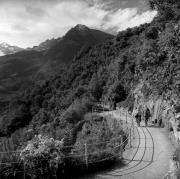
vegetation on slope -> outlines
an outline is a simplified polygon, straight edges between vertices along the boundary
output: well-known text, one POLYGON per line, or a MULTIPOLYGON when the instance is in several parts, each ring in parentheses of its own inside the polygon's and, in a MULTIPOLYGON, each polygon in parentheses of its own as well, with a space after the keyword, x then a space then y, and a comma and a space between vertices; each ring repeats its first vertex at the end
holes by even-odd
MULTIPOLYGON (((32 140, 35 135, 47 135, 57 140, 64 138, 65 145, 73 145, 76 149, 78 141, 90 141, 100 135, 96 129, 102 129, 96 121, 91 121, 87 122, 84 116, 92 110, 92 106, 98 101, 102 100, 111 103, 119 103, 132 109, 133 98, 131 92, 141 80, 147 84, 145 93, 157 95, 166 95, 170 91, 179 98, 179 91, 180 83, 179 78, 180 62, 179 64, 180 30, 179 13, 180 11, 179 0, 150 0, 151 7, 158 10, 158 15, 152 23, 143 25, 121 32, 114 38, 93 47, 87 47, 80 51, 78 53, 73 60, 71 65, 63 69, 57 74, 50 79, 38 84, 28 90, 12 101, 12 103, 9 107, 7 112, 1 119, 0 133, 2 137, 11 141, 15 141, 20 132, 22 137, 17 141, 12 144, 17 149, 25 145, 28 140, 32 140), (93 129, 86 131, 91 125, 93 129), (85 129, 86 136, 82 135, 85 129), (127 101, 132 101, 129 105, 127 101)), ((105 132, 108 138, 114 134, 109 133, 104 122, 105 132)))

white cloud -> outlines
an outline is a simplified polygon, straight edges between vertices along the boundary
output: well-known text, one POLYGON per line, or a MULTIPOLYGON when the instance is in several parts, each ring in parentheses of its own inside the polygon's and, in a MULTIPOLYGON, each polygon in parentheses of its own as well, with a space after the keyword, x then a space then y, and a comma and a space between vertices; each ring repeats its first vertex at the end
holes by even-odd
POLYGON ((120 9, 116 11, 104 9, 103 7, 98 4, 94 4, 90 6, 86 1, 80 1, 53 1, 57 3, 47 4, 40 1, 36 4, 31 4, 21 3, 15 4, 10 2, 1 4, 0 9, 0 42, 6 42, 12 44, 18 45, 24 47, 36 45, 41 42, 49 38, 55 37, 55 38, 63 36, 66 32, 69 29, 77 24, 83 24, 93 28, 95 28, 107 31, 111 28, 115 28, 121 30, 141 24, 147 22, 151 21, 155 14, 155 12, 148 11, 138 15, 138 8, 132 8, 120 9))
POLYGON ((124 9, 119 9, 119 10, 108 15, 107 20, 103 25, 103 28, 106 29, 110 29, 114 27, 115 28, 119 31, 124 30, 130 27, 130 28, 133 27, 138 26, 138 25, 151 22, 154 17, 155 17, 157 13, 154 11, 147 11, 140 14, 138 13, 138 9, 136 8, 128 8, 124 9))

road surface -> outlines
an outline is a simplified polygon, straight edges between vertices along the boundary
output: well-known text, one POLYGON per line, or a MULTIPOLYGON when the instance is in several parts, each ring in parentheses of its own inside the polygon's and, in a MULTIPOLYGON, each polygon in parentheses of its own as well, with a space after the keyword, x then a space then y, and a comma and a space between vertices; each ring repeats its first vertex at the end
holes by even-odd
MULTIPOLYGON (((172 156, 175 149, 169 139, 166 130, 163 128, 159 128, 155 126, 149 124, 146 128, 142 122, 141 127, 135 126, 134 131, 134 136, 132 140, 132 147, 127 148, 123 155, 125 166, 117 167, 108 171, 104 171, 90 178, 96 179, 100 178, 109 179, 114 179, 118 178, 125 179, 160 179, 168 172, 169 168, 170 160, 172 156)), ((117 111, 115 111, 110 115, 112 115, 119 120, 119 115, 117 111)), ((126 117, 120 119, 126 120, 126 117)), ((128 115, 128 120, 132 120, 129 117, 128 115)))

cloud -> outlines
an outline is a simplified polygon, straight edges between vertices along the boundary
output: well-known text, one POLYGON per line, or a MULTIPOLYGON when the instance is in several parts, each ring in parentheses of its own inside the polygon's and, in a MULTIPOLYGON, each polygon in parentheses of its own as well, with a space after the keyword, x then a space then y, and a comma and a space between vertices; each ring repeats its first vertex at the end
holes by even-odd
POLYGON ((136 0, 136 2, 138 3, 133 3, 135 0, 67 0, 27 0, 29 1, 21 0, 0 0, 0 15, 1 19, 0 24, 0 42, 5 42, 25 47, 36 45, 45 40, 49 38, 55 38, 63 36, 68 30, 77 24, 83 24, 93 28, 115 33, 118 31, 126 29, 127 27, 131 27, 136 26, 143 23, 151 21, 155 15, 155 12, 147 11, 139 12, 140 7, 144 6, 144 0, 136 0))
POLYGON ((106 21, 102 24, 103 29, 116 29, 116 31, 121 31, 126 29, 129 28, 137 26, 141 24, 147 23, 151 22, 154 17, 156 16, 157 12, 153 11, 146 11, 140 14, 138 13, 138 9, 136 8, 127 8, 125 9, 120 9, 115 12, 114 12, 110 14, 106 17, 106 21))

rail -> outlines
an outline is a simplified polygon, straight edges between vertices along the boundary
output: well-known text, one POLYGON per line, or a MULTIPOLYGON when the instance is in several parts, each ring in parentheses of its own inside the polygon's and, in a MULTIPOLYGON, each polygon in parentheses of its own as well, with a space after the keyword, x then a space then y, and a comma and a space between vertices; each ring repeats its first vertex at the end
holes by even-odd
MULTIPOLYGON (((101 150, 102 151, 88 153, 88 148, 93 146, 98 145, 107 144, 105 145, 111 144, 111 141, 108 141, 91 144, 79 144, 82 146, 79 148, 84 147, 84 154, 76 154, 74 155, 73 153, 69 155, 65 156, 63 156, 63 159, 74 158, 84 158, 84 163, 87 168, 89 165, 103 162, 111 160, 115 158, 115 157, 122 158, 122 154, 125 146, 128 145, 129 137, 130 137, 131 129, 128 129, 129 133, 124 141, 123 142, 122 136, 121 136, 112 140, 116 140, 115 144, 112 149, 112 150, 116 151, 115 155, 108 155, 104 157, 105 158, 101 158, 98 160, 89 160, 89 158, 93 158, 94 156, 99 155, 102 153, 107 153, 108 154, 108 152, 111 153, 111 151, 107 149, 101 150), (120 142, 119 143, 119 144, 116 143, 120 142)), ((14 174, 14 176, 20 173, 24 174, 24 176, 26 176, 30 174, 28 173, 32 171, 27 170, 27 169, 22 160, 20 160, 20 155, 19 154, 19 159, 18 162, 0 162, 0 169, 2 166, 6 166, 7 167, 12 165, 15 164, 21 165, 23 169, 21 170, 14 170, 13 176, 14 174)), ((0 152, 0 156, 1 154, 5 154, 9 155, 9 154, 13 155, 17 155, 21 152, 19 149, 18 151, 14 151, 0 152)), ((44 158, 42 159, 38 159, 38 161, 44 161, 48 160, 48 158, 44 158)), ((63 149, 71 148, 74 146, 64 146, 63 149)), ((1 176, 4 173, 0 173, 1 176)), ((75 154, 75 151, 74 152, 75 154)))
MULTIPOLYGON (((134 126, 133 122, 131 122, 127 121, 127 111, 123 111, 124 114, 126 114, 126 123, 128 123, 128 127, 126 129, 126 138, 124 139, 122 135, 113 139, 101 142, 87 143, 82 143, 78 144, 78 150, 73 147, 75 146, 63 146, 62 150, 69 149, 71 149, 71 152, 67 155, 62 157, 63 159, 74 158, 81 158, 83 162, 83 166, 84 164, 88 169, 88 165, 95 164, 111 160, 117 158, 121 159, 123 154, 124 149, 128 146, 131 147, 132 135, 133 137, 134 131, 134 126), (97 146, 102 146, 104 143, 106 146, 108 149, 103 149, 96 151, 89 152, 92 147, 97 146), (103 157, 99 157, 98 159, 94 159, 97 155, 101 155, 99 154, 104 154, 103 157), (111 146, 109 149, 107 146, 111 146)), ((7 167, 14 164, 18 164, 24 166, 22 170, 16 170, 14 175, 21 172, 25 174, 23 175, 26 176, 28 171, 26 168, 26 165, 24 165, 22 159, 21 161, 20 156, 21 150, 18 150, 14 151, 4 151, 0 152, 0 156, 2 154, 6 154, 11 156, 15 155, 19 158, 17 162, 0 162, 0 169, 2 165, 3 166, 7 166, 7 167)), ((45 161, 49 159, 44 158, 42 159, 38 159, 38 161, 45 161)), ((98 107, 98 110, 93 110, 97 112, 101 112, 105 110, 100 111, 98 107)), ((122 110, 120 113, 120 118, 122 114, 122 110)), ((100 108, 103 109, 104 109, 105 108, 100 108)))
MULTIPOLYGON (((176 173, 177 173, 179 169, 179 165, 176 169, 177 170, 172 171, 168 171, 161 179, 168 179, 177 178, 176 173)), ((174 134, 171 134, 170 137, 171 141, 172 141, 176 148, 180 147, 179 135, 178 138, 176 139, 174 134)), ((167 120, 166 125, 168 128, 168 130, 170 130, 170 126, 173 125, 168 121, 167 120)), ((176 128, 179 132, 180 131, 180 127, 176 126, 176 128)), ((172 159, 173 161, 173 156, 174 155, 170 156, 172 159)), ((174 116, 175 118, 175 115, 174 116)))

